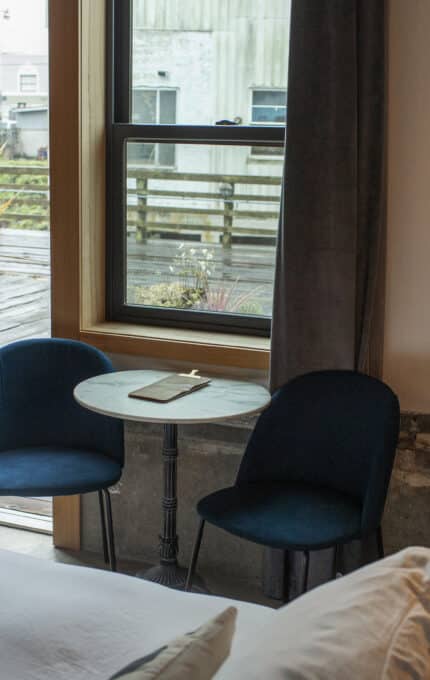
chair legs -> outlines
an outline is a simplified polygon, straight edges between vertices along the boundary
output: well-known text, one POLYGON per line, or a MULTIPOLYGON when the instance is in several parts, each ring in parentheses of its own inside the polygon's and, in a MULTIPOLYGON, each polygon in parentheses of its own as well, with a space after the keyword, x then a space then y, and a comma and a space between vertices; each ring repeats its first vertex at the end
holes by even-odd
POLYGON ((378 557, 379 559, 383 559, 385 555, 384 550, 383 538, 382 529, 383 528, 379 527, 376 532, 377 546, 378 557))
POLYGON ((187 576, 187 578, 184 590, 188 591, 191 589, 196 567, 201 544, 202 540, 205 523, 205 520, 201 519, 199 525, 197 534, 194 546, 191 560, 187 576))
POLYGON ((103 547, 103 553, 105 565, 109 563, 109 559, 108 542, 107 535, 106 522, 103 493, 99 489, 98 493, 100 513, 103 547))
POLYGON ((101 516, 103 543, 103 548, 105 563, 109 563, 111 571, 116 571, 117 569, 114 537, 111 500, 110 494, 108 489, 99 490, 99 500, 101 516))
POLYGON ((304 556, 305 563, 304 564, 304 571, 303 588, 302 593, 306 593, 308 589, 309 573, 310 558, 310 554, 308 550, 307 550, 303 552, 304 556))
POLYGON ((333 552, 333 559, 332 580, 336 579, 339 572, 341 556, 342 556, 342 545, 338 544, 337 543, 334 547, 333 552))

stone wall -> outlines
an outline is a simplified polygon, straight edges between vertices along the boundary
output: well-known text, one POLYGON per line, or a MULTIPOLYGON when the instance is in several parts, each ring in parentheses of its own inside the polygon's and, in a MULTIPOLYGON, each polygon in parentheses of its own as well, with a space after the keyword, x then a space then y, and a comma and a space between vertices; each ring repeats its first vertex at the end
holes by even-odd
MULTIPOLYGON (((126 464, 122 480, 113 491, 113 506, 118 552, 121 556, 153 563, 157 561, 158 536, 161 525, 160 501, 162 493, 162 426, 131 423, 126 426, 126 464)), ((196 501, 205 494, 233 483, 241 457, 254 422, 249 418, 230 423, 181 427, 179 435, 179 467, 178 471, 179 499, 178 531, 181 564, 188 565, 197 524, 195 509, 196 501)), ((430 545, 430 416, 409 413, 402 416, 401 436, 384 519, 385 551, 392 552, 412 544, 430 545)), ((261 548, 230 536, 224 532, 209 526, 206 531, 201 551, 200 570, 209 581, 218 575, 258 585, 261 578, 263 552, 261 548)), ((101 550, 97 498, 94 493, 83 497, 83 548, 93 551, 101 550)))
POLYGON ((409 545, 430 545, 430 414, 406 413, 402 415, 400 438, 395 467, 392 477, 383 526, 387 551, 395 551, 409 545))

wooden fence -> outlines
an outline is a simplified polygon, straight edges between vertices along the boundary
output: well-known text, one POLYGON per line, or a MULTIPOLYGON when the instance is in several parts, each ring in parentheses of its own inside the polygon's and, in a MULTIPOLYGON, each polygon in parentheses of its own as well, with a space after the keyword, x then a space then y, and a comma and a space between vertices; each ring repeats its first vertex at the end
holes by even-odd
MULTIPOLYGON (((127 176, 128 183, 127 230, 135 233, 137 242, 143 242, 152 237, 173 237, 203 241, 209 233, 226 248, 230 248, 234 239, 270 243, 274 242, 276 236, 281 178, 271 176, 229 175, 159 171, 155 169, 129 168, 127 176), (180 183, 187 183, 180 189, 180 183)), ((0 224, 16 228, 48 229, 49 225, 49 168, 45 165, 20 165, 11 163, 6 165, 0 165, 0 224)))

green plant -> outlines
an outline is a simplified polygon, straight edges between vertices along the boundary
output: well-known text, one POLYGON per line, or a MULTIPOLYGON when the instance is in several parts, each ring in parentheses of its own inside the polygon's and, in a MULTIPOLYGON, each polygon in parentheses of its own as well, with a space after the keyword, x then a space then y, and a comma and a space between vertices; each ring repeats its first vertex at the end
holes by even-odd
POLYGON ((183 309, 188 309, 194 307, 201 299, 202 293, 197 289, 184 287, 181 283, 176 282, 172 283, 164 283, 141 287, 136 287, 132 294, 135 303, 147 306, 163 307, 183 309))

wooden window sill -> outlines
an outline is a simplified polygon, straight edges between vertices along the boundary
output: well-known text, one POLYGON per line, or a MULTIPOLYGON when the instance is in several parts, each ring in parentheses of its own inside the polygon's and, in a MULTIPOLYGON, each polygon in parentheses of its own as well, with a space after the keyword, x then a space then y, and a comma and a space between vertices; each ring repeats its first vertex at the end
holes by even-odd
POLYGON ((116 322, 103 322, 81 329, 80 338, 106 352, 112 353, 140 355, 155 358, 234 367, 267 370, 269 366, 270 346, 270 339, 258 337, 205 332, 128 324, 116 322))

